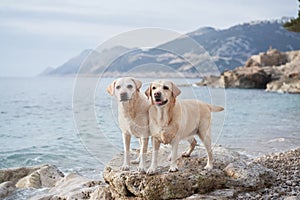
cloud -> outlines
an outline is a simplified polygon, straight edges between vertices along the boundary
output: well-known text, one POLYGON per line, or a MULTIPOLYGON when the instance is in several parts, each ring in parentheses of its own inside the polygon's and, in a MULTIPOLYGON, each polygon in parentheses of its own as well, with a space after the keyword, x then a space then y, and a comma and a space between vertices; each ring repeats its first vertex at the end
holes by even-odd
POLYGON ((26 12, 47 13, 57 14, 61 13, 66 14, 87 15, 91 15, 99 13, 100 12, 96 12, 96 8, 97 4, 91 4, 87 0, 85 4, 80 4, 80 3, 76 1, 70 1, 70 3, 67 2, 69 1, 51 1, 47 0, 43 1, 30 0, 24 1, 2 0, 0 4, 0 9, 3 10, 14 12, 26 12))
MULTIPOLYGON (((62 1, 58 0, 46 0, 42 1, 34 0, 21 1, 11 0, 2 0, 0 3, 0 11, 6 22, 11 20, 17 29, 23 26, 15 21, 18 19, 31 27, 33 32, 45 34, 46 31, 50 31, 51 35, 60 33, 64 36, 72 33, 76 35, 76 29, 65 30, 65 26, 72 28, 83 28, 91 35, 97 31, 102 31, 107 32, 107 28, 113 30, 107 34, 115 33, 116 30, 121 30, 121 32, 129 28, 156 27, 171 29, 182 32, 192 31, 202 26, 211 26, 223 28, 242 22, 275 17, 277 12, 279 18, 291 12, 291 3, 282 5, 281 0, 263 1, 255 0, 251 2, 238 2, 234 0, 230 0, 225 3, 221 0, 211 1, 203 1, 191 0, 187 1, 175 0, 167 0, 163 1, 155 0, 148 1, 132 0, 121 1, 115 0, 106 1, 96 0, 83 1, 79 0, 62 1), (50 24, 54 29, 56 23, 58 26, 63 25, 62 30, 55 30, 45 27, 44 21, 50 24), (41 22, 41 27, 37 27, 38 22, 41 22)), ((6 24, 6 27, 14 28, 13 27, 6 24)), ((297 5, 295 1, 295 9, 297 9, 297 5)))
POLYGON ((42 1, 43 3, 34 0, 24 1, 5 1, 0 2, 0 11, 3 17, 0 20, 0 26, 4 30, 13 31, 11 32, 22 34, 22 33, 29 34, 47 36, 72 37, 95 37, 105 39, 117 34, 134 29, 148 26, 153 27, 165 27, 168 25, 172 24, 172 19, 168 17, 161 21, 161 16, 156 15, 150 11, 148 13, 138 9, 134 6, 130 6, 137 3, 137 0, 126 1, 130 5, 126 5, 115 2, 117 6, 112 6, 112 2, 102 4, 101 1, 80 1, 74 0, 69 3, 65 1, 42 1))
POLYGON ((128 30, 131 28, 124 26, 123 27, 119 26, 118 27, 105 24, 94 23, 90 22, 81 22, 66 20, 53 20, 49 19, 45 20, 35 19, 25 19, 13 18, 15 19, 4 20, 0 20, 0 26, 14 30, 18 32, 24 32, 30 34, 35 34, 47 36, 73 37, 106 37, 109 35, 128 30))

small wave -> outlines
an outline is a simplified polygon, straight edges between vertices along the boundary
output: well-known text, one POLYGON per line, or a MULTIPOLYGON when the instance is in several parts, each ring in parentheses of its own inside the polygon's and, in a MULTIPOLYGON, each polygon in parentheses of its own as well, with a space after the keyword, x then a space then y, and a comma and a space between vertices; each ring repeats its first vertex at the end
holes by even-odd
POLYGON ((44 188, 40 189, 18 189, 10 196, 5 198, 4 200, 16 200, 14 199, 22 200, 26 200, 36 196, 46 194, 47 191, 49 191, 49 188, 44 188))
POLYGON ((284 142, 285 140, 285 138, 277 138, 269 140, 268 139, 267 143, 271 143, 280 142, 284 142))
POLYGON ((29 158, 24 161, 24 164, 27 166, 35 165, 40 164, 44 163, 43 162, 43 160, 41 156, 37 156, 35 157, 29 158))
POLYGON ((42 107, 38 105, 24 105, 23 108, 25 109, 29 109, 38 108, 38 109, 42 107))

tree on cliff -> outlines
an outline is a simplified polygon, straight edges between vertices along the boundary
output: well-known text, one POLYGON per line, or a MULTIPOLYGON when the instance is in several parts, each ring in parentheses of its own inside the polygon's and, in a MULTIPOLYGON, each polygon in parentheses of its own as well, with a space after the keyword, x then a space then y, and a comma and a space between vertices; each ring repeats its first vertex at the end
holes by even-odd
MULTIPOLYGON (((285 23, 284 26, 287 30, 296 32, 300 32, 300 6, 299 4, 298 18, 294 19, 292 19, 288 22, 285 23)), ((298 0, 299 2, 300 4, 300 0, 298 0)))

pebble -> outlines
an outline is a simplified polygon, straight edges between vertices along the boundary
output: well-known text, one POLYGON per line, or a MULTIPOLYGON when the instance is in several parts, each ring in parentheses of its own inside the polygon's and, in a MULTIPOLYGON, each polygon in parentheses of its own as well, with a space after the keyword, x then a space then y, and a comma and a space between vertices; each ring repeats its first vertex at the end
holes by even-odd
POLYGON ((279 153, 267 155, 255 159, 255 163, 256 162, 274 171, 277 177, 273 185, 269 188, 265 188, 264 190, 256 191, 249 193, 239 193, 236 199, 283 199, 289 199, 286 197, 291 197, 290 199, 300 199, 300 179, 299 175, 300 157, 300 146, 299 148, 282 153, 279 153))
POLYGON ((255 199, 259 199, 261 196, 262 195, 258 194, 255 196, 255 199))

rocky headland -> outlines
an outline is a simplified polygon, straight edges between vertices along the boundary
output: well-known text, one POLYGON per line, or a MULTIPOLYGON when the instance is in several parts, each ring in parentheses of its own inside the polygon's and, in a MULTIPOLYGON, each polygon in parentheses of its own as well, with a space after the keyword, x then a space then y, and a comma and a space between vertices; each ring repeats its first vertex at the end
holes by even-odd
MULTIPOLYGON (((133 164, 130 171, 119 171, 123 158, 122 154, 117 155, 108 163, 103 172, 103 180, 95 180, 84 177, 78 174, 72 173, 65 175, 56 167, 51 165, 45 165, 30 167, 25 167, 0 170, 0 199, 12 199, 21 190, 35 190, 42 189, 42 192, 36 193, 27 198, 32 199, 46 200, 71 199, 120 199, 129 200, 152 199, 299 199, 300 189, 300 167, 300 148, 283 153, 272 154, 253 159, 222 147, 213 147, 215 164, 213 170, 208 171, 203 169, 206 162, 206 157, 204 147, 197 146, 191 157, 178 159, 179 172, 168 173, 168 163, 167 158, 170 152, 169 147, 163 147, 160 152, 159 159, 159 168, 156 174, 151 176, 136 171, 137 166, 133 164)), ((138 150, 132 150, 131 155, 132 159, 138 155, 138 150)), ((147 156, 147 165, 150 165, 151 151, 147 156)), ((181 146, 182 152, 185 146, 181 146)))
POLYGON ((257 55, 251 56, 247 61, 244 66, 240 67, 233 70, 223 72, 220 76, 208 76, 204 77, 202 81, 197 85, 227 88, 266 89, 266 91, 274 92, 289 93, 300 93, 300 51, 281 52, 275 49, 270 48, 267 52, 263 52, 257 55))

